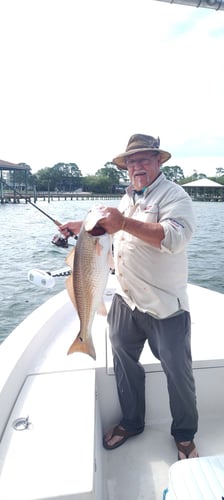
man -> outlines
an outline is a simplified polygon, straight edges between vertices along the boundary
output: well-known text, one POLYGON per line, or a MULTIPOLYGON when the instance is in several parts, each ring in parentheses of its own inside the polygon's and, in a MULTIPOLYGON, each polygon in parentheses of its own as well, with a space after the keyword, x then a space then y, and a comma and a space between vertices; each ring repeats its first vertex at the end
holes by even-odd
MULTIPOLYGON (((114 250, 115 270, 119 284, 108 315, 116 381, 122 414, 122 420, 105 434, 103 441, 104 447, 110 450, 122 445, 129 438, 144 431, 145 421, 145 372, 138 360, 147 339, 153 353, 160 361, 167 378, 170 406, 172 417, 171 431, 177 446, 179 459, 190 458, 198 456, 194 441, 194 436, 197 430, 198 417, 196 405, 195 385, 192 370, 190 339, 191 324, 187 294, 187 262, 186 247, 192 235, 195 225, 191 199, 181 186, 167 180, 160 170, 160 166, 172 156, 160 148, 160 141, 151 136, 136 134, 130 138, 125 152, 114 158, 113 162, 117 167, 128 171, 131 183, 122 199, 118 209, 106 207, 102 210, 103 219, 99 222, 107 232, 114 234, 114 250)), ((70 229, 76 232, 79 227, 69 224, 62 226, 62 230, 70 229)))

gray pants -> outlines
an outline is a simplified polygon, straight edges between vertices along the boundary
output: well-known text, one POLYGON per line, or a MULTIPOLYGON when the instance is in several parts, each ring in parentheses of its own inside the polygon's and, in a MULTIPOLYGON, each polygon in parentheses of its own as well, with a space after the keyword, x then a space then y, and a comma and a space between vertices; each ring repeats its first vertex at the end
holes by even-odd
POLYGON ((177 442, 192 440, 197 430, 198 417, 196 405, 195 385, 193 376, 190 340, 191 324, 190 313, 185 311, 176 316, 160 320, 154 318, 148 314, 140 312, 136 307, 133 312, 119 295, 115 295, 112 304, 108 317, 110 329, 110 338, 113 352, 115 373, 119 399, 123 417, 120 423, 129 431, 141 432, 144 428, 145 422, 145 372, 139 360, 145 341, 148 340, 149 345, 155 357, 160 360, 162 367, 167 378, 170 406, 172 418, 171 433, 177 442))

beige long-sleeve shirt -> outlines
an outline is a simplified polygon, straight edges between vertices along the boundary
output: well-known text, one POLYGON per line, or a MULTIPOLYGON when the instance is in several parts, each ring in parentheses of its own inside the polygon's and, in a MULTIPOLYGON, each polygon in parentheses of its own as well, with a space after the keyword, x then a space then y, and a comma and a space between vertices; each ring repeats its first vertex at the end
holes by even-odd
POLYGON ((167 180, 162 173, 145 191, 142 197, 134 201, 133 191, 130 185, 121 201, 119 209, 124 215, 144 222, 160 222, 164 229, 165 236, 162 241, 160 249, 154 247, 125 231, 120 231, 115 234, 114 241, 115 270, 119 283, 118 292, 132 309, 137 308, 158 318, 164 318, 174 314, 181 310, 189 310, 188 296, 186 291, 188 274, 187 251, 187 245, 195 228, 195 219, 191 199, 181 186, 167 180))

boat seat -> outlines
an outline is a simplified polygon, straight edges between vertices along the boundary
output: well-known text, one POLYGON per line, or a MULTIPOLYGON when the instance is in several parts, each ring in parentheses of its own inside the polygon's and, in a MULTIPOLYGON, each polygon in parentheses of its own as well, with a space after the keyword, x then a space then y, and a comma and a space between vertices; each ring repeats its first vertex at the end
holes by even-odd
POLYGON ((170 467, 169 474, 169 484, 167 492, 168 493, 163 495, 166 500, 222 500, 224 497, 224 455, 218 455, 185 460, 177 462, 170 467))
POLYGON ((89 500, 102 498, 96 471, 96 460, 99 460, 101 451, 94 448, 102 446, 101 441, 96 434, 95 370, 79 370, 74 371, 33 375, 27 377, 18 399, 10 417, 2 439, 0 451, 0 498, 6 500, 43 500, 71 498, 75 500, 89 500))

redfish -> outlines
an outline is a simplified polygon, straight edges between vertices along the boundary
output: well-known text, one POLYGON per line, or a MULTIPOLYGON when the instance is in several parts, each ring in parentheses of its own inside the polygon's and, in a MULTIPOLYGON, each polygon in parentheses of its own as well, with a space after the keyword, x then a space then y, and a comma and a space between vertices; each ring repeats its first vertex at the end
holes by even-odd
POLYGON ((69 255, 66 260, 67 264, 72 268, 72 273, 66 281, 67 290, 72 301, 77 310, 80 322, 80 329, 76 338, 68 350, 68 354, 75 352, 81 352, 89 354, 94 359, 96 359, 96 355, 91 332, 93 320, 96 312, 106 315, 107 313, 105 305, 103 302, 103 295, 107 282, 110 269, 113 265, 111 236, 101 227, 98 222, 100 217, 99 209, 95 208, 90 211, 87 216, 82 225, 76 246, 69 255))

